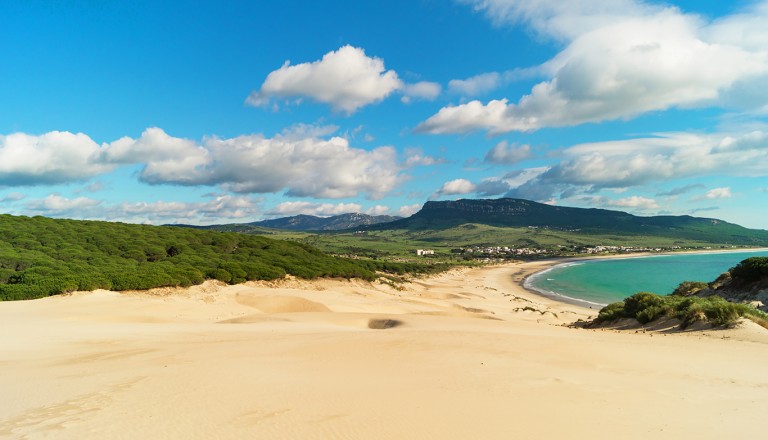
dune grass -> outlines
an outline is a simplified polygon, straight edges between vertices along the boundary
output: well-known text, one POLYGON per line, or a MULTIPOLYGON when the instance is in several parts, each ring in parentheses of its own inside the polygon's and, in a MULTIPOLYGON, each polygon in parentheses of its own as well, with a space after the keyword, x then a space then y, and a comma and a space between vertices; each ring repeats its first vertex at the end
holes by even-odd
POLYGON ((643 325, 661 318, 675 318, 680 320, 683 330, 698 321, 705 321, 715 326, 732 326, 741 318, 747 318, 768 329, 768 314, 760 311, 749 305, 730 302, 718 296, 704 297, 686 297, 675 295, 662 296, 647 292, 641 292, 627 298, 623 301, 610 304, 602 309, 594 321, 595 324, 609 323, 624 318, 633 318, 643 325))

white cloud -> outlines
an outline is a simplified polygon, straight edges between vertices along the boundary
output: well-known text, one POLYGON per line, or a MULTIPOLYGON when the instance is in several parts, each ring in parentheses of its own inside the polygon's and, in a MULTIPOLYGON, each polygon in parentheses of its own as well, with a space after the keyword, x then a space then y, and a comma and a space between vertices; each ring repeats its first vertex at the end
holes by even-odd
POLYGON ((416 99, 432 101, 440 95, 442 88, 439 83, 423 81, 416 83, 403 85, 402 90, 404 96, 400 99, 405 103, 409 103, 412 99, 416 99))
POLYGON ((600 196, 586 196, 579 199, 588 203, 593 206, 627 209, 633 211, 656 210, 661 208, 659 204, 653 199, 640 196, 634 196, 618 199, 612 199, 600 196))
POLYGON ((370 208, 365 211, 366 214, 374 216, 385 215, 389 214, 390 208, 387 206, 381 205, 377 205, 375 206, 370 208))
POLYGON ((534 86, 530 93, 514 104, 505 99, 492 100, 485 104, 478 101, 443 108, 417 127, 417 131, 436 134, 463 133, 475 130, 487 130, 491 135, 513 131, 531 131, 546 127, 569 126, 590 122, 632 118, 647 112, 678 108, 717 106, 747 107, 766 104, 744 91, 760 91, 760 96, 768 96, 764 91, 768 82, 768 53, 761 46, 731 38, 732 44, 721 44, 713 34, 721 35, 726 32, 714 30, 698 16, 681 13, 678 9, 649 6, 636 1, 576 2, 494 0, 471 2, 498 20, 525 21, 539 31, 565 43, 565 49, 539 68, 551 78, 534 86))
POLYGON ((97 200, 84 197, 79 197, 72 199, 67 198, 57 194, 52 194, 42 199, 29 200, 25 205, 28 210, 42 213, 53 216, 71 216, 83 212, 87 212, 102 204, 102 201, 97 200))
POLYGON ((409 217, 417 212, 422 208, 422 204, 414 204, 410 205, 405 205, 400 207, 395 213, 395 215, 403 217, 409 217))
POLYGON ((105 146, 102 153, 105 163, 122 164, 142 163, 146 165, 140 175, 141 180, 151 184, 172 182, 178 184, 194 185, 200 181, 202 168, 212 160, 207 150, 190 140, 170 136, 161 129, 155 127, 146 129, 138 139, 124 137, 105 146))
POLYGON ((515 130, 520 131, 532 130, 535 122, 513 121, 507 116, 507 99, 500 100, 492 100, 486 105, 477 100, 456 106, 442 107, 437 113, 417 126, 415 131, 421 133, 440 134, 465 133, 481 129, 486 129, 493 135, 515 130))
POLYGON ((467 179, 459 178, 444 183, 442 187, 438 191, 438 195, 449 195, 466 194, 474 192, 476 189, 476 185, 471 182, 467 179))
POLYGON ((86 135, 81 133, 74 134, 69 132, 52 131, 39 136, 20 133, 0 136, 0 185, 12 186, 52 184, 85 180, 93 176, 109 171, 112 167, 99 161, 100 146, 86 135))
POLYGON ((267 212, 267 215, 274 216, 292 216, 302 214, 324 217, 350 213, 359 213, 362 209, 361 205, 354 203, 341 203, 337 204, 309 202, 305 201, 293 201, 289 202, 284 202, 279 204, 267 212))
MULTIPOLYGON (((768 133, 759 131, 739 135, 723 133, 712 134, 660 133, 657 137, 576 145, 564 150, 565 159, 515 190, 520 197, 536 195, 535 200, 548 199, 554 195, 580 191, 636 187, 642 185, 713 174, 754 177, 768 175, 768 133)), ((677 195, 694 187, 685 187, 671 195, 677 195)))
POLYGON ((499 87, 503 78, 498 72, 490 72, 477 75, 464 79, 456 79, 449 81, 448 88, 449 92, 452 93, 467 97, 471 97, 485 94, 499 87))
MULTIPOLYGON (((297 123, 286 128, 281 131, 281 137, 288 139, 301 139, 315 137, 322 137, 329 136, 335 133, 339 130, 339 127, 335 125, 318 125, 301 123, 297 123)), ((353 130, 351 136, 343 136, 346 137, 351 138, 364 127, 359 126, 353 130)))
POLYGON ((246 135, 228 139, 213 137, 204 138, 201 145, 186 139, 171 137, 157 127, 145 131, 139 139, 124 138, 110 144, 105 148, 103 158, 110 163, 145 163, 139 176, 142 181, 153 184, 202 185, 220 185, 224 188, 239 193, 267 193, 285 190, 287 195, 323 198, 341 198, 357 196, 362 193, 373 199, 381 198, 395 187, 402 179, 395 149, 390 147, 382 147, 369 151, 350 147, 348 140, 338 137, 323 139, 312 137, 300 138, 294 130, 287 136, 279 135, 269 139, 259 135, 246 135))
POLYGON ((720 188, 715 188, 706 192, 704 195, 696 197, 691 200, 695 201, 722 199, 734 197, 730 187, 722 187, 720 188))
POLYGON ((642 16, 659 12, 663 7, 648 5, 636 0, 602 0, 598 2, 590 0, 573 0, 567 1, 555 0, 459 0, 465 3, 472 4, 477 11, 484 12, 495 24, 520 23, 528 25, 541 36, 559 41, 569 41, 589 31, 624 19, 630 16, 642 16))
POLYGON ((406 158, 404 162, 404 166, 408 168, 418 166, 428 166, 445 163, 445 159, 432 157, 424 154, 420 149, 416 148, 410 148, 405 150, 405 154, 406 158))
POLYGON ((639 196, 631 196, 629 197, 623 198, 615 200, 611 200, 608 202, 608 206, 638 209, 647 210, 660 209, 659 204, 653 199, 648 198, 639 196))
POLYGON ((25 205, 26 212, 53 217, 61 217, 77 219, 91 219, 140 223, 181 223, 204 224, 229 221, 241 221, 255 218, 259 213, 258 200, 249 197, 225 195, 217 195, 204 202, 185 202, 165 201, 109 204, 101 200, 83 197, 70 199, 54 193, 42 199, 29 200, 25 205))
MULTIPOLYGON (((385 69, 383 59, 367 56, 363 49, 347 45, 324 55, 321 60, 293 65, 287 61, 281 68, 270 73, 258 91, 252 92, 245 102, 256 107, 267 105, 272 98, 290 99, 307 97, 316 101, 331 105, 334 110, 351 114, 361 107, 382 100, 395 91, 404 86, 395 71, 385 69)), ((423 86, 417 86, 417 92, 423 92, 423 86)))
POLYGON ((17 192, 11 192, 2 197, 0 197, 0 203, 10 203, 19 201, 24 199, 27 197, 25 194, 17 192))
POLYGON ((494 146, 485 156, 485 162, 490 163, 511 165, 523 161, 532 157, 531 147, 528 145, 520 145, 510 144, 506 141, 501 141, 494 146))

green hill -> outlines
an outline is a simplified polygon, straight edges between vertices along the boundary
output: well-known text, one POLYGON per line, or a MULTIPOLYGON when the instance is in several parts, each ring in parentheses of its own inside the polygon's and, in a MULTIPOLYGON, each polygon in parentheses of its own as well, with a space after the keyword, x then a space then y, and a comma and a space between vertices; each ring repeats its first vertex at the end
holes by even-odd
POLYGON ((524 227, 545 228, 583 234, 610 234, 628 236, 642 236, 665 237, 683 240, 751 246, 768 246, 768 231, 749 229, 717 219, 682 216, 664 216, 642 217, 619 211, 566 207, 543 204, 527 200, 504 198, 496 199, 441 201, 427 202, 420 211, 409 218, 374 226, 378 229, 434 230, 454 228, 461 225, 473 223, 497 227, 524 227))
POLYGON ((229 283, 239 283, 247 280, 276 279, 288 274, 303 278, 334 277, 373 279, 376 271, 397 272, 431 270, 426 266, 355 260, 332 257, 308 245, 250 235, 199 230, 190 228, 168 227, 89 221, 62 220, 39 217, 23 217, 0 215, 0 300, 28 299, 76 290, 110 289, 115 290, 145 289, 164 286, 187 286, 200 283, 207 279, 216 279, 229 283))

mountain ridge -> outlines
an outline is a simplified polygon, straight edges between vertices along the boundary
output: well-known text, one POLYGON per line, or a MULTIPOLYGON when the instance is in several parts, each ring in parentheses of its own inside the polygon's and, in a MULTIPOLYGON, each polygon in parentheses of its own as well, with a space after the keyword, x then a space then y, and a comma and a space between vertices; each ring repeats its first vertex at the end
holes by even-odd
POLYGON ((301 231, 330 231, 351 229, 361 226, 367 226, 390 222, 402 219, 402 217, 385 215, 374 216, 361 213, 347 213, 328 217, 322 217, 302 214, 298 215, 249 223, 249 225, 268 228, 301 231))

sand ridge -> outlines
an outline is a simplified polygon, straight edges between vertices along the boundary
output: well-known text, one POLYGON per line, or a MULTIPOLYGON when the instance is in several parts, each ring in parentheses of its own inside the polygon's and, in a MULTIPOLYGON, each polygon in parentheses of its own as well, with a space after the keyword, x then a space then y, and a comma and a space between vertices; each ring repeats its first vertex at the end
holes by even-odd
POLYGON ((524 277, 555 263, 544 261, 457 270, 399 286, 361 281, 290 279, 229 286, 211 281, 188 289, 156 289, 146 292, 86 292, 27 301, 0 304, 0 437, 21 439, 144 438, 182 439, 301 438, 405 438, 591 438, 611 435, 620 438, 742 438, 760 434, 759 422, 768 408, 768 382, 762 370, 768 359, 768 331, 748 325, 734 331, 676 333, 574 329, 569 324, 594 315, 598 311, 562 303, 530 293, 521 286, 524 277))

